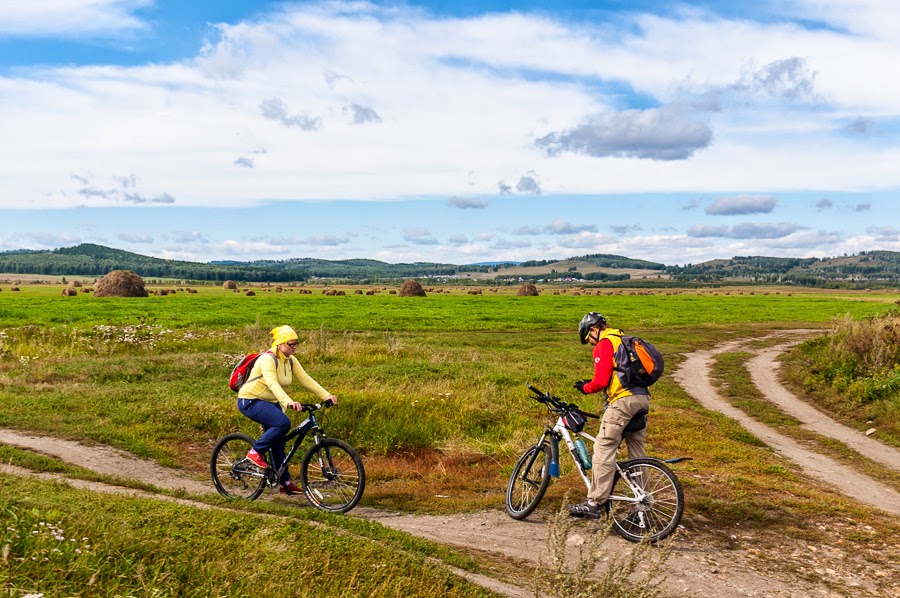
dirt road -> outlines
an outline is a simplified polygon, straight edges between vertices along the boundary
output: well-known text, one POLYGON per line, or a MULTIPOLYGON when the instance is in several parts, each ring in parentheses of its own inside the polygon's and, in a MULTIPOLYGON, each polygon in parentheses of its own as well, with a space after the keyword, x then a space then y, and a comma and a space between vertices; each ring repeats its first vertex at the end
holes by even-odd
MULTIPOLYGON (((716 550, 680 535, 668 565, 667 591, 672 595, 723 596, 807 596, 881 595, 874 582, 877 577, 900 578, 900 564, 896 571, 876 571, 851 553, 833 547, 823 551, 789 539, 766 555, 755 549, 716 550), (770 563, 777 559, 795 559, 807 571, 821 577, 817 583, 809 573, 803 577, 773 571, 770 563)), ((389 527, 445 544, 487 551, 526 562, 547 561, 545 508, 522 523, 508 518, 500 504, 495 510, 471 514, 437 516, 391 513, 358 506, 351 515, 371 519, 389 527)), ((711 350, 689 354, 672 377, 702 405, 732 417, 775 450, 804 470, 860 500, 894 514, 900 514, 900 500, 897 493, 841 465, 801 447, 796 442, 756 422, 718 396, 708 377, 711 361, 717 353, 744 349, 740 341, 731 341, 711 350)), ((46 454, 100 473, 127 477, 170 490, 184 490, 187 494, 202 495, 215 492, 207 477, 195 477, 134 457, 122 451, 0 429, 0 442, 46 454)), ((778 384, 774 384, 775 358, 786 345, 758 351, 748 366, 754 381, 771 400, 818 433, 837 438, 850 447, 890 467, 898 468, 898 453, 857 432, 839 425, 802 403, 778 384)), ((495 580, 455 571, 476 583, 507 596, 531 596, 530 591, 495 580)), ((584 543, 594 529, 594 524, 580 524, 568 541, 572 548, 584 543)), ((111 485, 73 480, 74 485, 101 491, 116 491, 133 494, 137 491, 111 485)), ((605 541, 604 549, 618 553, 633 549, 633 545, 613 535, 605 541)), ((0 471, 22 475, 35 475, 18 468, 0 465, 0 471)), ((731 533, 736 546, 753 537, 731 533)))

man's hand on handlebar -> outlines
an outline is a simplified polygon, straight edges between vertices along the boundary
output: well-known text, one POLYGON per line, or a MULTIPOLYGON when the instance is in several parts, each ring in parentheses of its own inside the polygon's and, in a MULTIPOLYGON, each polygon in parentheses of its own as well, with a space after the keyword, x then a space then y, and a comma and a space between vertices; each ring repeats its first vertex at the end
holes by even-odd
POLYGON ((581 380, 574 383, 573 387, 583 394, 587 394, 587 393, 584 389, 585 385, 591 381, 589 380, 581 380))

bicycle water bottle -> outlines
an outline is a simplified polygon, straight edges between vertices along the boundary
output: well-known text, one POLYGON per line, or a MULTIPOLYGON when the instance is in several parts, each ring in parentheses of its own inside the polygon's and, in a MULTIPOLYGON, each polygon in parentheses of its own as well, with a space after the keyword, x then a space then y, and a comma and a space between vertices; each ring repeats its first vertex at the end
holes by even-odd
POLYGON ((590 456, 587 451, 586 444, 582 438, 576 438, 574 441, 576 452, 585 470, 591 469, 592 465, 592 461, 590 456))

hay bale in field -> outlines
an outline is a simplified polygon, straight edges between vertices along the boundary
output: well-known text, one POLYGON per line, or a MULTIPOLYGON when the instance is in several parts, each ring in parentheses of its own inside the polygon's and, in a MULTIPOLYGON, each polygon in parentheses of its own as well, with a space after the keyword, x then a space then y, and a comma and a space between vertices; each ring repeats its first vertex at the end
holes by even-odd
POLYGON ((235 282, 231 280, 226 280, 223 284, 223 289, 228 290, 237 290, 237 286, 235 282))
POLYGON ((417 281, 410 279, 403 283, 398 293, 398 296, 403 297, 425 297, 426 293, 421 284, 417 281))
POLYGON ((168 291, 165 289, 156 289, 154 293, 155 296, 164 296, 168 294, 168 291))
POLYGON ((337 291, 336 291, 335 295, 340 296, 346 296, 346 292, 343 290, 339 290, 337 291))
POLYGON ((365 292, 366 297, 367 296, 370 296, 375 295, 376 291, 372 290, 369 290, 365 292))
POLYGON ((16 292, 20 290, 17 286, 14 286, 10 288, 10 291, 16 292))
POLYGON ((523 284, 517 292, 517 296, 539 296, 539 291, 534 284, 527 283, 523 284))
POLYGON ((62 296, 77 296, 78 292, 78 291, 73 288, 66 288, 62 290, 62 296))
POLYGON ((358 289, 357 288, 354 292, 354 294, 359 295, 360 295, 364 292, 362 290, 358 289))
POLYGON ((82 287, 82 284, 77 280, 72 280, 68 282, 67 287, 68 288, 78 288, 82 287))
POLYGON ((246 296, 254 296, 257 294, 252 290, 247 290, 245 293, 246 296))
POLYGON ((192 288, 187 288, 186 291, 189 294, 197 294, 198 292, 196 289, 192 288))
POLYGON ((397 291, 392 289, 392 290, 389 291, 389 294, 394 295, 398 294, 397 293, 397 291))
POLYGON ((94 297, 147 297, 148 293, 146 289, 142 278, 130 270, 113 270, 98 281, 96 285, 96 289, 93 294, 94 297))
POLYGON ((332 296, 336 295, 336 291, 332 289, 325 289, 327 290, 323 290, 323 295, 328 296, 332 296))
POLYGON ((80 292, 85 293, 91 293, 93 292, 93 288, 91 287, 82 287, 80 292))

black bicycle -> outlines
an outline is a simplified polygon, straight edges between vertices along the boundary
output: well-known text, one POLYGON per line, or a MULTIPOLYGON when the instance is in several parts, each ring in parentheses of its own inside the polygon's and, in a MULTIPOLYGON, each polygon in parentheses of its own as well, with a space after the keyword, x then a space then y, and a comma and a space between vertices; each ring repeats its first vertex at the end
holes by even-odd
MULTIPOLYGON (((684 510, 684 496, 680 481, 668 465, 691 459, 681 458, 665 460, 649 457, 617 461, 612 491, 604 506, 616 532, 629 541, 638 542, 645 540, 656 542, 668 536, 677 528, 684 510)), ((598 419, 599 415, 584 412, 573 403, 567 403, 528 384, 527 388, 536 394, 538 402, 547 406, 549 411, 558 417, 555 424, 546 426, 538 442, 526 450, 517 462, 509 479, 506 492, 506 510, 511 517, 518 520, 524 519, 536 509, 548 488, 551 477, 559 477, 559 440, 564 442, 589 492, 591 488, 589 453, 583 443, 580 451, 576 444, 586 439, 593 443, 596 438, 581 431, 586 418, 598 419)))
POLYGON ((308 412, 309 416, 286 436, 286 441, 294 440, 283 465, 277 470, 270 465, 275 461, 270 449, 265 456, 270 466, 262 470, 245 456, 256 441, 251 436, 241 433, 231 433, 221 438, 213 450, 210 463, 211 475, 217 491, 225 497, 252 500, 258 498, 267 486, 273 490, 277 489, 282 475, 297 452, 307 434, 311 434, 313 443, 303 456, 300 472, 300 485, 305 496, 312 505, 325 511, 345 513, 354 508, 362 497, 365 485, 365 470, 361 459, 355 449, 342 440, 328 437, 318 425, 315 412, 334 405, 330 400, 319 404, 303 404, 300 412, 308 412))

